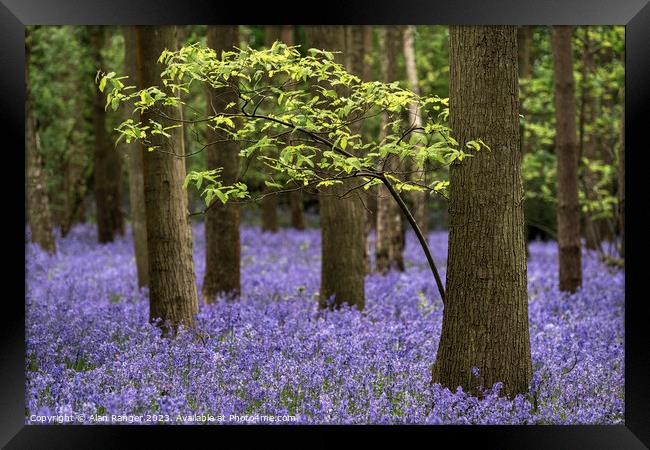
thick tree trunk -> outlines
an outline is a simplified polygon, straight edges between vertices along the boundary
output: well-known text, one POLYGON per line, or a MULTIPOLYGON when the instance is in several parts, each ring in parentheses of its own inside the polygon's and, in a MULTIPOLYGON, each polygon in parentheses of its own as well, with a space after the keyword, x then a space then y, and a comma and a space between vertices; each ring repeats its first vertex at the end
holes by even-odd
MULTIPOLYGON (((144 193, 143 150, 142 144, 138 142, 127 143, 127 159, 129 178, 129 189, 130 215, 138 282, 139 287, 149 286, 149 274, 148 259, 145 198, 144 193)), ((136 36, 136 31, 134 27, 129 26, 123 28, 125 47, 125 66, 129 83, 138 83, 138 71, 142 69, 143 62, 138 60, 136 36)), ((137 117, 132 119, 137 122, 141 119, 137 117)), ((139 84, 138 88, 145 87, 139 84)))
MULTIPOLYGON (((375 262, 376 270, 381 273, 385 273, 391 269, 404 270, 403 250, 402 217, 398 206, 391 197, 385 185, 378 185, 377 211, 376 258, 375 262)), ((392 82, 397 80, 397 60, 402 40, 402 31, 400 26, 385 26, 380 29, 380 57, 382 77, 382 82, 392 82)), ((395 118, 389 118, 388 113, 383 113, 381 119, 380 140, 386 136, 385 125, 395 118)), ((398 166, 398 160, 389 156, 389 160, 386 166, 388 170, 395 170, 398 166)))
POLYGON ((461 149, 468 140, 482 138, 491 148, 450 167, 449 218, 449 243, 446 294, 441 337, 431 380, 453 390, 460 386, 467 392, 476 392, 479 385, 489 388, 496 382, 504 382, 504 393, 511 395, 527 392, 532 372, 528 319, 528 307, 523 208, 523 188, 520 170, 520 149, 519 140, 516 26, 450 26, 450 125, 461 149), (478 368, 478 376, 473 374, 473 368, 478 368))
MULTIPOLYGON (((205 220, 206 250, 206 265, 203 289, 203 302, 212 303, 217 295, 224 294, 238 296, 240 292, 240 216, 239 205, 231 202, 224 205, 216 198, 217 203, 207 211, 205 220)), ((226 141, 206 148, 206 165, 208 169, 222 168, 221 179, 226 185, 235 183, 238 177, 239 163, 239 144, 233 141, 226 141)), ((223 51, 230 51, 239 44, 238 26, 208 26, 207 45, 219 54, 223 51)), ((238 101, 237 94, 228 88, 208 89, 208 114, 231 112, 224 110, 229 103, 238 101)), ((222 131, 209 130, 208 142, 214 142, 227 139, 227 134, 222 131)))
MULTIPOLYGON (((103 94, 97 91, 94 97, 93 108, 93 131, 95 139, 95 166, 94 164, 96 215, 98 230, 98 239, 100 243, 112 242, 116 234, 124 234, 123 214, 120 206, 121 195, 121 161, 119 153, 114 147, 106 130, 106 121, 105 102, 103 94)), ((96 67, 104 70, 101 52, 104 45, 104 28, 100 26, 93 26, 90 31, 93 50, 93 60, 96 67)))
POLYGON ((554 72, 556 128, 557 187, 558 199, 557 215, 558 220, 559 262, 559 287, 561 291, 575 292, 581 285, 580 211, 578 200, 578 146, 576 128, 575 84, 573 75, 572 30, 571 26, 554 26, 552 33, 552 49, 554 64, 554 72))
MULTIPOLYGON (((323 308, 328 307, 330 298, 334 297, 333 307, 339 307, 343 302, 362 310, 365 302, 364 278, 365 274, 365 214, 362 202, 354 193, 344 198, 339 197, 359 183, 349 179, 342 184, 323 189, 319 198, 322 246, 321 284, 319 306, 323 308)), ((307 46, 332 51, 342 51, 345 47, 345 35, 344 28, 340 26, 308 26, 306 30, 307 46)), ((341 62, 342 54, 336 54, 337 62, 341 62)))
POLYGON ((47 193, 47 180, 40 152, 33 109, 30 75, 31 37, 26 35, 25 81, 26 85, 25 107, 26 187, 27 215, 31 236, 31 241, 38 244, 45 252, 56 253, 56 246, 52 232, 52 221, 47 193))
MULTIPOLYGON (((403 48, 407 80, 409 89, 416 94, 420 95, 419 83, 416 62, 415 41, 414 37, 415 33, 415 26, 407 26, 404 28, 403 43, 403 48)), ((413 206, 413 214, 415 219, 423 233, 427 233, 428 228, 426 206, 427 208, 427 193, 424 191, 412 191, 410 194, 410 200, 413 206)), ((416 105, 411 105, 409 109, 409 125, 415 127, 422 127, 423 122, 418 109, 416 105)), ((426 183, 426 172, 419 173, 415 172, 417 168, 414 164, 410 164, 410 170, 414 172, 410 175, 410 180, 421 183, 426 183)))
MULTIPOLYGON (((187 209, 187 197, 182 186, 185 176, 184 159, 159 151, 149 152, 142 148, 149 273, 150 320, 161 319, 175 330, 179 324, 192 325, 194 316, 198 310, 198 304, 192 246, 192 238, 187 209)), ((175 31, 173 26, 138 26, 136 30, 137 56, 140 63, 138 84, 146 86, 160 85, 161 66, 156 62, 164 49, 175 48, 175 31)), ((182 148, 182 134, 178 127, 169 131, 173 135, 166 140, 158 135, 151 137, 151 143, 168 152, 182 148)), ((170 117, 178 119, 181 115, 177 107, 163 107, 162 112, 170 117)), ((150 119, 161 121, 161 117, 153 112, 146 112, 141 119, 146 123, 150 119)))

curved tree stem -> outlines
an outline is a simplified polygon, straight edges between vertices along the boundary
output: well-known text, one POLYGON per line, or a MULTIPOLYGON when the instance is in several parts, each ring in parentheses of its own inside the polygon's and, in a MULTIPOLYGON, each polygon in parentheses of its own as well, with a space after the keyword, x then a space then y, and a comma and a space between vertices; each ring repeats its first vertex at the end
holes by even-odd
POLYGON ((392 196, 396 201, 409 222, 417 237, 425 254, 431 270, 434 276, 443 304, 445 303, 445 293, 443 284, 433 259, 427 242, 412 214, 402 198, 389 180, 384 175, 377 176, 387 188, 392 196))

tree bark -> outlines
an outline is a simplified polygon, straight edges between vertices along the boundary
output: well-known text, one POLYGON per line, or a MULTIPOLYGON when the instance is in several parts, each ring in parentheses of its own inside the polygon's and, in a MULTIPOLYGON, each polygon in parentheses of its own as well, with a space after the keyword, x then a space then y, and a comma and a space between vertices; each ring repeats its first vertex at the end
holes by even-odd
MULTIPOLYGON (((68 151, 65 162, 65 172, 63 184, 64 195, 63 216, 61 226, 61 235, 65 238, 75 223, 85 222, 86 211, 85 198, 87 190, 86 175, 89 160, 83 127, 75 127, 72 131, 68 151)), ((95 74, 76 70, 81 61, 69 61, 70 70, 78 84, 79 90, 74 100, 76 111, 84 118, 85 106, 89 99, 83 92, 85 87, 89 81, 94 80, 95 74)), ((80 43, 84 51, 82 58, 86 58, 90 43, 88 29, 84 28, 80 33, 80 43)), ((75 39, 75 33, 71 33, 70 37, 75 39)))
MULTIPOLYGON (((106 130, 106 116, 104 95, 97 90, 93 103, 93 123, 95 142, 95 167, 94 165, 96 214, 98 230, 98 239, 100 243, 112 242, 116 234, 124 234, 123 213, 120 206, 121 194, 121 161, 119 153, 114 147, 106 130)), ((94 62, 96 67, 103 70, 103 60, 100 52, 104 46, 104 28, 100 26, 93 26, 90 31, 94 62)))
MULTIPOLYGON (((187 197, 182 186, 185 175, 184 159, 159 151, 150 152, 142 148, 149 274, 150 321, 160 318, 175 331, 180 324, 191 326, 198 307, 192 246, 192 238, 187 209, 187 197)), ((175 30, 173 26, 137 26, 136 33, 138 68, 138 83, 145 86, 159 85, 161 68, 157 61, 163 50, 175 47, 175 30)), ((160 146, 165 152, 178 152, 182 147, 182 134, 178 128, 170 129, 171 137, 166 140, 159 135, 151 136, 151 144, 160 146)), ((176 119, 180 118, 179 108, 173 107, 160 107, 164 114, 176 119)), ((141 116, 145 124, 150 119, 161 122, 161 116, 148 110, 141 116)))
MULTIPOLYGON (((303 230, 305 227, 303 193, 301 190, 290 191, 288 195, 289 199, 290 211, 291 225, 294 229, 303 230)), ((291 46, 295 44, 294 35, 294 25, 286 25, 281 27, 281 39, 286 45, 291 46)))
POLYGON ((620 256, 625 259, 625 107, 623 107, 621 119, 620 130, 619 165, 618 170, 618 210, 619 232, 621 240, 620 249, 620 256))
MULTIPOLYGON (((148 261, 146 213, 144 189, 143 154, 143 148, 141 142, 133 142, 127 145, 127 160, 129 179, 129 189, 130 215, 138 282, 139 287, 149 286, 149 270, 148 261)), ((129 82, 138 84, 137 89, 145 87, 138 83, 138 70, 142 70, 143 61, 138 61, 136 34, 135 28, 127 25, 123 30, 125 46, 125 67, 129 82)), ((139 121, 141 117, 136 117, 133 121, 139 121)))
MULTIPOLYGON (((579 154, 590 161, 598 160, 598 148, 597 135, 592 131, 587 133, 586 128, 592 126, 597 118, 597 100, 592 94, 589 84, 591 79, 595 74, 595 64, 591 42, 589 38, 589 29, 585 26, 585 31, 582 64, 581 96, 580 133, 580 149, 579 154)), ((585 233, 585 247, 593 250, 600 248, 600 239, 598 221, 593 221, 588 210, 584 215, 585 233)), ((584 167, 584 185, 587 201, 597 201, 597 196, 595 192, 597 176, 589 167, 584 167)))
POLYGON ((581 285, 580 211, 578 200, 578 146, 576 130, 575 84, 573 75, 572 30, 571 26, 554 26, 552 33, 552 49, 554 64, 554 73, 556 128, 557 187, 558 197, 557 217, 558 223, 559 258, 559 287, 560 291, 575 292, 581 285))
MULTIPOLYGON (((215 198, 217 203, 207 211, 205 219, 206 234, 206 265, 203 289, 203 302, 212 303, 217 295, 224 294, 237 297, 240 292, 240 216, 239 205, 230 201, 225 205, 215 198)), ((233 141, 227 141, 206 148, 206 165, 208 169, 222 168, 221 179, 227 185, 235 183, 238 177, 239 163, 239 144, 233 141)), ((208 26, 207 45, 219 54, 223 51, 230 51, 239 44, 238 26, 208 26)), ((225 110, 227 104, 238 101, 237 93, 227 88, 213 89, 209 88, 207 93, 208 97, 208 114, 231 112, 225 110)), ((227 139, 227 134, 219 130, 209 130, 208 142, 214 142, 227 139)))
MULTIPOLYGON (((343 302, 362 310, 365 302, 364 278, 365 274, 365 212, 360 198, 353 194, 344 198, 339 197, 359 183, 349 179, 342 184, 322 189, 319 197, 322 244, 321 282, 319 306, 325 308, 330 306, 330 298, 334 297, 332 307, 339 307, 343 302)), ((307 46, 332 51, 342 51, 345 47, 345 35, 343 26, 307 26, 306 31, 307 46)), ((336 54, 337 62, 342 62, 342 54, 336 54)))
MULTIPOLYGON (((420 95, 419 83, 417 71, 415 45, 415 26, 407 26, 404 28, 403 41, 403 48, 407 80, 409 89, 416 94, 420 95)), ((421 230, 426 235, 428 228, 426 208, 427 206, 427 193, 424 191, 412 191, 410 194, 410 200, 413 206, 413 215, 421 230)), ((416 127, 421 127, 423 122, 416 105, 411 105, 409 109, 409 125, 416 127)), ((420 173, 416 173, 417 168, 413 162, 410 166, 410 170, 415 171, 409 178, 413 181, 426 184, 426 172, 420 173)))
MULTIPOLYGON (((262 232, 277 232, 278 228, 277 216, 278 200, 278 195, 267 195, 274 191, 272 187, 265 186, 263 193, 264 195, 261 201, 262 211, 262 232)), ((281 39, 281 26, 264 26, 265 36, 265 45, 270 48, 274 42, 281 39)), ((271 175, 275 173, 273 170, 263 165, 262 168, 266 175, 271 175)))
POLYGON ((33 109, 30 76, 31 37, 28 30, 25 42, 25 81, 26 85, 25 108, 26 186, 27 217, 30 228, 31 241, 37 244, 45 251, 52 254, 56 252, 56 246, 52 231, 52 221, 47 193, 47 178, 43 168, 42 158, 40 152, 33 109))
MULTIPOLYGON (((403 248, 402 220, 399 208, 391 197, 385 185, 378 185, 377 211, 376 257, 375 264, 376 270, 381 273, 385 273, 392 269, 404 271, 403 248)), ((400 26, 385 26, 380 28, 380 57, 382 77, 382 81, 389 83, 397 80, 397 60, 402 40, 402 32, 400 26)), ((383 113, 381 118, 380 133, 380 141, 386 136, 385 125, 392 120, 387 113, 383 113)), ((389 170, 397 170, 398 162, 395 158, 390 157, 385 167, 389 170)))
MULTIPOLYGON (((353 74, 359 77, 364 81, 370 81, 368 68, 367 53, 372 51, 371 42, 369 48, 368 46, 366 29, 371 27, 351 26, 346 26, 346 43, 345 47, 346 65, 348 71, 353 74)), ((364 214, 365 221, 364 224, 365 230, 364 237, 364 260, 365 270, 367 274, 372 272, 370 256, 370 250, 368 244, 368 235, 371 229, 370 222, 377 220, 375 215, 364 214)), ((363 135, 363 129, 364 121, 357 121, 350 126, 350 133, 363 135)), ((359 192, 364 203, 368 203, 368 191, 364 190, 363 192, 359 192)), ((370 195, 374 196, 376 201, 376 192, 372 192, 370 195)), ((354 147, 350 150, 355 153, 354 147)))
MULTIPOLYGON (((363 71, 363 81, 371 81, 374 79, 373 68, 374 33, 373 26, 366 25, 362 26, 364 55, 363 62, 364 66, 363 71)), ((372 229, 376 229, 377 219, 377 188, 374 186, 366 191, 364 200, 366 202, 367 226, 368 235, 372 229)), ((367 251, 369 255, 374 250, 370 247, 371 243, 368 239, 367 251)))
POLYGON ((529 330, 523 206, 523 192, 519 138, 516 26, 450 26, 450 125, 461 149, 468 140, 482 138, 492 150, 485 150, 450 167, 449 216, 449 242, 446 291, 441 337, 431 380, 453 390, 461 385, 466 392, 479 393, 479 385, 489 388, 496 382, 502 382, 504 391, 509 396, 527 392, 532 372, 529 330), (474 367, 479 369, 478 377, 471 372, 474 367))

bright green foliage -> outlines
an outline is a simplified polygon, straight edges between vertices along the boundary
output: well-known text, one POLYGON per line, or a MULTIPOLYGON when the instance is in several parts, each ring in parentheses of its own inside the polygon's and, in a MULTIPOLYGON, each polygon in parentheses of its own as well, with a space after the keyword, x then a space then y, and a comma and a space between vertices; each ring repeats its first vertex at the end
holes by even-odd
MULTIPOLYGON (((434 169, 461 161, 487 145, 479 139, 467 143, 465 148, 460 148, 445 123, 448 113, 448 100, 437 96, 421 97, 399 87, 399 83, 363 82, 335 61, 333 52, 309 48, 307 56, 301 56, 297 46, 291 47, 277 41, 271 48, 258 50, 250 48, 218 54, 200 44, 187 45, 178 51, 164 51, 158 60, 165 66, 161 76, 161 86, 150 86, 138 92, 110 73, 98 77, 98 83, 105 86, 107 108, 118 108, 121 103, 132 102, 135 111, 151 111, 160 118, 145 124, 129 119, 116 128, 121 137, 129 141, 137 139, 152 147, 150 139, 155 134, 166 136, 166 130, 179 124, 161 111, 160 106, 183 104, 182 97, 195 84, 234 91, 239 99, 222 111, 185 121, 195 127, 203 126, 224 131, 231 139, 241 143, 241 157, 261 160, 279 176, 265 181, 272 186, 280 188, 287 186, 322 187, 342 183, 345 179, 360 178, 359 188, 381 183, 392 185, 398 191, 423 190, 444 195, 447 184, 442 180, 433 180, 427 185, 408 180, 408 174, 386 170, 388 158, 410 159, 421 169, 426 161, 434 169), (353 133, 349 127, 355 122, 384 113, 390 114, 387 136, 379 142, 353 133), (417 104, 424 116, 423 127, 415 129, 401 119, 411 104, 417 104)), ((218 171, 189 172, 186 184, 193 182, 201 191, 208 206, 217 198, 224 203, 233 198, 240 199, 248 196, 248 186, 241 181, 229 186, 221 184, 218 171)), ((207 142, 202 147, 219 144, 207 142)))
MULTIPOLYGON (((576 121, 579 140, 583 143, 587 136, 592 136, 598 142, 599 158, 590 160, 581 154, 580 165, 579 200, 582 212, 588 214, 593 219, 614 219, 618 209, 616 187, 621 115, 623 110, 624 66, 624 27, 589 26, 588 31, 594 54, 595 71, 587 80, 583 79, 583 57, 587 27, 575 27, 573 35, 575 92, 576 96, 576 121), (582 121, 583 102, 586 95, 596 99, 596 119, 593 124, 582 121), (594 185, 590 193, 592 200, 588 200, 585 181, 587 170, 592 174, 594 185)), ((523 157, 522 170, 526 194, 526 216, 528 223, 553 234, 555 226, 556 188, 556 164, 554 143, 555 133, 555 110, 553 100, 553 63, 550 47, 550 27, 535 27, 533 35, 532 77, 519 80, 523 91, 521 107, 525 114, 522 120, 527 152, 523 157)))

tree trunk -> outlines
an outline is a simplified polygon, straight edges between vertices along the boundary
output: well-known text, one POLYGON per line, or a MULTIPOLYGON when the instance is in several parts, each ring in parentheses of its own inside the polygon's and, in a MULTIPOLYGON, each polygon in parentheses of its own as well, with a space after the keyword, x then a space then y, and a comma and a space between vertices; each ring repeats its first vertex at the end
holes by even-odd
MULTIPOLYGON (((581 110, 579 131, 580 149, 579 154, 590 161, 598 160, 598 146, 597 137, 594 131, 587 132, 586 127, 593 126, 597 116, 597 100, 593 95, 589 86, 590 80, 595 74, 595 64, 591 42, 589 38, 589 29, 585 26, 585 31, 582 66, 581 94, 581 110)), ((599 221, 593 221, 588 210, 584 215, 585 233, 585 247, 593 250, 600 248, 599 221)), ((584 187, 587 200, 591 202, 598 200, 596 192, 597 174, 585 166, 584 171, 584 187)))
MULTIPOLYGON (((121 162, 119 153, 114 147, 106 130, 105 96, 97 90, 93 104, 93 123, 95 142, 95 163, 94 167, 96 215, 98 230, 98 239, 100 243, 112 242, 116 234, 124 234, 123 214, 120 206, 121 194, 121 162)), ((96 68, 104 70, 101 51, 104 46, 104 28, 100 26, 93 26, 90 31, 93 54, 93 60, 96 68)))
MULTIPOLYGON (((261 201, 262 211, 262 232, 277 232, 278 228, 277 216, 278 200, 278 195, 268 195, 276 189, 266 186, 265 187, 263 192, 264 196, 261 201)), ((274 42, 281 39, 281 26, 264 26, 265 36, 265 46, 270 48, 274 42)), ((263 165, 262 170, 268 176, 274 175, 276 172, 264 165, 263 165)))
POLYGON ((581 286, 580 210, 578 200, 578 145, 576 131, 575 83, 573 74, 572 37, 572 28, 568 26, 554 26, 552 33, 552 49, 554 64, 554 72, 556 128, 557 187, 558 199, 557 215, 558 220, 559 262, 559 287, 561 291, 574 292, 581 286))
MULTIPOLYGON (((359 77, 364 81, 371 81, 368 76, 367 52, 372 52, 372 47, 367 48, 366 36, 367 34, 365 28, 360 26, 346 26, 346 44, 345 53, 347 70, 351 73, 359 77)), ((365 272, 368 274, 372 272, 370 256, 370 250, 368 247, 368 235, 370 231, 370 218, 374 222, 377 216, 365 214, 365 221, 364 225, 365 229, 364 238, 364 258, 365 272)), ((350 130, 352 134, 363 134, 363 129, 364 121, 357 121, 350 126, 350 130)), ((364 203, 368 203, 368 191, 358 192, 364 203)), ((352 147, 351 152, 355 152, 352 147)))
POLYGON ((529 78, 532 74, 532 56, 533 34, 533 26, 519 26, 517 30, 518 52, 518 70, 519 78, 529 78))
POLYGON ((56 253, 56 246, 52 231, 52 221, 47 193, 47 180, 40 152, 33 109, 30 76, 31 37, 27 30, 25 50, 26 54, 25 63, 25 81, 26 85, 25 108, 26 188, 27 216, 31 234, 31 241, 38 244, 43 250, 49 253, 56 253))
MULTIPOLYGON (((64 188, 63 219, 61 225, 61 235, 65 238, 75 223, 85 222, 86 211, 85 204, 85 198, 87 190, 86 173, 89 161, 85 139, 84 127, 75 127, 72 131, 65 163, 64 188)), ((75 74, 75 80, 78 84, 79 91, 74 100, 76 109, 81 116, 86 119, 83 114, 89 98, 83 93, 88 82, 94 79, 95 74, 87 73, 83 71, 79 72, 77 68, 80 61, 69 61, 70 73, 75 74)), ((87 57, 87 52, 90 47, 90 41, 87 27, 80 34, 80 43, 84 51, 82 58, 87 57)), ((71 38, 76 37, 73 32, 71 38)))
MULTIPOLYGON (((403 47, 407 80, 409 89, 416 94, 420 95, 419 83, 416 62, 415 41, 414 37, 415 33, 415 26, 408 26, 404 28, 403 43, 403 47)), ((427 193, 424 191, 412 191, 410 194, 410 200, 413 206, 413 215, 421 230, 426 235, 428 229, 426 208, 427 204, 427 193)), ((410 105, 409 112, 409 125, 415 127, 422 127, 422 118, 416 105, 410 105)), ((417 173, 415 164, 410 164, 410 170, 415 171, 410 177, 412 181, 426 184, 426 172, 417 173)))
MULTIPOLYGON (((375 262, 376 270, 381 273, 385 273, 391 269, 404 270, 403 251, 402 219, 398 205, 394 202, 385 186, 378 185, 377 211, 376 258, 375 262)), ((380 57, 382 77, 382 81, 389 83, 397 80, 397 60, 402 40, 402 32, 400 26, 385 26, 380 29, 380 57)), ((389 118, 388 113, 383 113, 381 118, 380 133, 380 140, 384 139, 386 135, 385 125, 395 118, 389 118)), ((386 167, 389 171, 397 169, 398 163, 397 159, 389 157, 386 167)))
MULTIPOLYGON (((526 82, 532 75, 532 52, 533 30, 532 26, 518 26, 517 31, 518 55, 518 70, 519 82, 520 114, 524 116, 524 120, 528 120, 528 113, 523 106, 523 100, 526 96, 527 85, 526 82)), ((524 153, 530 152, 529 144, 525 134, 525 127, 523 123, 520 123, 520 143, 522 158, 524 153)), ((528 231, 526 234, 526 256, 529 257, 528 235, 528 231)), ((527 230, 529 226, 527 223, 527 230)))
MULTIPOLYGON (((330 306, 329 300, 333 295, 334 299, 332 306, 337 307, 344 303, 363 309, 365 301, 364 281, 365 271, 365 214, 361 199, 354 193, 344 198, 339 197, 359 183, 353 180, 348 180, 341 184, 322 189, 319 197, 322 246, 321 284, 319 306, 323 308, 330 306)), ((306 38, 309 47, 333 51, 342 51, 345 47, 345 35, 343 26, 307 26, 306 31, 306 38)), ((337 61, 342 62, 342 54, 336 54, 337 61)))
MULTIPOLYGON (((224 294, 238 296, 240 292, 240 216, 239 205, 231 202, 224 205, 216 198, 217 203, 207 211, 205 219, 206 251, 206 265, 203 289, 203 302, 212 303, 217 295, 224 294)), ((206 165, 208 169, 222 168, 221 178, 225 185, 233 184, 237 181, 239 166, 239 144, 233 141, 226 141, 206 148, 206 165)), ((238 26, 208 26, 207 45, 219 54, 223 51, 230 51, 239 44, 238 26)), ((228 88, 213 89, 209 88, 207 93, 208 97, 208 114, 231 112, 224 109, 231 102, 237 103, 238 99, 237 94, 228 88)), ((227 139, 227 134, 219 130, 209 130, 208 142, 214 142, 227 139)))
MULTIPOLYGON (((159 151, 150 152, 142 148, 149 274, 150 321, 160 318, 174 330, 181 324, 191 326, 198 307, 192 246, 192 238, 187 209, 187 197, 182 186, 185 175, 184 159, 159 151)), ((173 26, 137 26, 136 32, 138 67, 138 84, 144 86, 159 85, 162 67, 156 62, 163 50, 175 47, 175 30, 173 26)), ((178 128, 170 129, 171 137, 166 139, 158 135, 150 137, 151 143, 168 152, 182 150, 182 134, 178 128)), ((173 107, 162 107, 162 113, 176 119, 180 118, 179 108, 173 107)), ((150 119, 161 121, 161 117, 149 110, 141 116, 144 123, 150 119)))
POLYGON ((623 107, 621 119, 620 130, 619 167, 618 168, 618 210, 619 232, 621 240, 619 253, 622 258, 625 258, 625 107, 623 107))
MULTIPOLYGON (((374 38, 374 33, 373 26, 366 25, 362 26, 364 55, 363 62, 364 64, 363 75, 363 81, 372 81, 374 78, 373 70, 374 38)), ((377 218, 377 187, 374 186, 364 192, 364 197, 366 212, 366 236, 368 237, 373 229, 376 230, 377 218)), ((366 250, 367 260, 366 269, 367 273, 372 273, 372 267, 370 259, 370 255, 374 250, 372 242, 367 237, 366 250)))
POLYGON ((523 192, 519 138, 516 26, 450 26, 450 125, 461 149, 471 139, 481 138, 491 147, 450 167, 449 217, 449 242, 446 293, 441 337, 431 380, 455 391, 459 385, 467 392, 478 393, 478 386, 489 388, 496 382, 504 382, 504 392, 510 396, 527 392, 532 372, 529 330, 523 207, 523 192), (473 374, 473 368, 478 368, 478 376, 473 374))
MULTIPOLYGON (((135 141, 127 145, 127 159, 129 178, 129 189, 130 215, 138 282, 139 287, 149 286, 149 276, 146 221, 143 163, 143 148, 141 143, 135 141)), ((137 60, 138 55, 135 28, 131 26, 123 27, 125 47, 125 66, 129 83, 138 83, 138 70, 142 70, 143 62, 137 60)), ((132 119, 137 122, 141 119, 137 117, 132 119)), ((145 87, 138 84, 137 88, 145 87)))
MULTIPOLYGON (((302 190, 297 190, 289 192, 288 196, 289 198, 291 225, 294 229, 302 230, 305 228, 304 211, 303 194, 302 190)), ((294 45, 294 25, 286 25, 281 27, 281 39, 286 45, 290 46, 294 45)))

